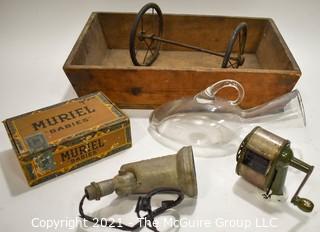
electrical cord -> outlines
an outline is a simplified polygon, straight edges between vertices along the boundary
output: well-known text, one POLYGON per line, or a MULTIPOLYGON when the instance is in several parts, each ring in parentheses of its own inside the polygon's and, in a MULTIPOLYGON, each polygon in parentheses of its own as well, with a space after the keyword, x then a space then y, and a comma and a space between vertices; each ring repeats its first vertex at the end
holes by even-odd
POLYGON ((180 203, 181 203, 184 198, 184 194, 180 190, 173 188, 156 188, 148 193, 144 196, 139 196, 135 210, 135 211, 139 220, 135 225, 131 226, 126 225, 122 223, 95 218, 84 213, 83 208, 84 200, 88 197, 85 195, 83 196, 79 204, 79 211, 80 217, 86 220, 99 225, 104 226, 110 227, 125 231, 132 231, 136 230, 145 226, 151 230, 157 232, 158 231, 153 222, 156 217, 163 213, 167 210, 174 207, 180 203), (175 194, 178 196, 176 200, 166 200, 161 202, 161 206, 154 210, 152 210, 151 202, 151 198, 157 194, 175 194), (142 211, 147 212, 145 216, 141 216, 140 212, 142 211), (144 223, 141 223, 141 220, 144 220, 144 223))

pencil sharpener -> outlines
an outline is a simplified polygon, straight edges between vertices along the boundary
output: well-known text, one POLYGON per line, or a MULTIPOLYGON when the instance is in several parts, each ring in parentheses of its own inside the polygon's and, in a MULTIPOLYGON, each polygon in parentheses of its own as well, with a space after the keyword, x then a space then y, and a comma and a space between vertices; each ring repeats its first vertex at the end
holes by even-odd
POLYGON ((290 147, 290 141, 282 138, 260 127, 256 127, 250 132, 242 142, 238 150, 236 160, 237 160, 236 173, 255 186, 265 191, 264 197, 269 198, 273 195, 284 195, 284 185, 289 165, 305 173, 306 175, 291 200, 291 202, 304 212, 311 212, 314 206, 313 202, 308 199, 299 197, 298 195, 300 191, 313 171, 313 166, 310 165, 294 157, 293 153, 290 147))

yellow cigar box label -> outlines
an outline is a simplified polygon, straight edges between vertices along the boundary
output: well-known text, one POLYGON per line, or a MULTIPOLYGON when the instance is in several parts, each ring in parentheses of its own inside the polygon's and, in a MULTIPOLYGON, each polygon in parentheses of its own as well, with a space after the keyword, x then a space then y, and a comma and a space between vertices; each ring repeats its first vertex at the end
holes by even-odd
POLYGON ((33 185, 97 160, 131 146, 131 136, 129 118, 106 97, 101 92, 89 95, 15 117, 5 120, 4 123, 13 146, 25 174, 30 185, 33 185))

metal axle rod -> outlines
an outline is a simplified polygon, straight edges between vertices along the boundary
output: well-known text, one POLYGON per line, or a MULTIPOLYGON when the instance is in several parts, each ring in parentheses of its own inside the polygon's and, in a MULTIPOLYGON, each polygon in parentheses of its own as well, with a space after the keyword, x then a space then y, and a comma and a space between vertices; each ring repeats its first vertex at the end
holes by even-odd
MULTIPOLYGON (((221 57, 223 57, 226 55, 223 53, 215 52, 210 50, 187 44, 170 40, 166 39, 153 35, 147 35, 141 34, 141 37, 144 38, 160 41, 166 43, 173 45, 174 45, 190 49, 202 52, 213 55, 221 57)), ((238 59, 234 57, 230 57, 230 60, 238 60, 238 59)))

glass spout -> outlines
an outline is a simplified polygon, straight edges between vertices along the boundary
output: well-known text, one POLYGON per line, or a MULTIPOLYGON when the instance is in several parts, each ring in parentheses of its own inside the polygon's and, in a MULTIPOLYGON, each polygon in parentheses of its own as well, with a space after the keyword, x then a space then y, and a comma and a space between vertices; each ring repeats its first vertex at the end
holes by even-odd
POLYGON ((246 123, 269 123, 278 124, 287 127, 306 127, 306 120, 301 96, 299 90, 294 90, 288 93, 273 100, 262 105, 246 110, 242 110, 240 116, 244 119, 246 123))

